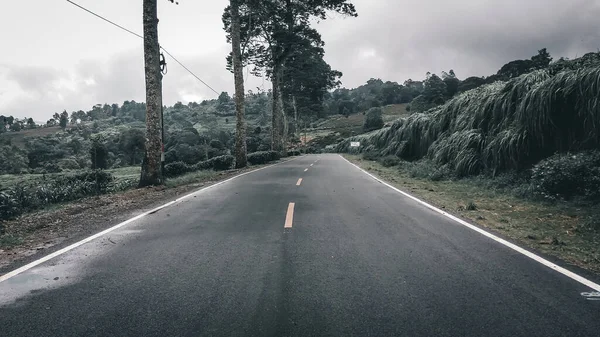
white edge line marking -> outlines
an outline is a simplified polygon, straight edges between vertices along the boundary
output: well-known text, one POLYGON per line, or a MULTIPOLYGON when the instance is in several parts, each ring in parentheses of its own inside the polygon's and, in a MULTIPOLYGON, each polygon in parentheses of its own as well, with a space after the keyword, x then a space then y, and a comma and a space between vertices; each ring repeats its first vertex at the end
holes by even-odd
POLYGON ((106 234, 114 231, 128 224, 179 202, 199 193, 218 186, 242 176, 295 160, 303 156, 301 156, 289 160, 242 173, 214 184, 195 191, 176 199, 156 208, 138 215, 107 229, 68 246, 32 262, 12 271, 0 276, 0 283, 5 281, 49 260, 61 255, 89 242, 106 234))
POLYGON ((303 171, 306 172, 308 171, 308 168, 307 168, 303 171))
POLYGON ((314 164, 310 164, 311 168, 314 164))
POLYGON ((493 240, 518 252, 576 281, 584 285, 597 291, 600 291, 600 285, 553 263, 533 253, 497 236, 486 231, 467 222, 429 204, 393 186, 359 167, 345 158, 341 155, 338 155, 347 162, 360 170, 364 173, 381 183, 401 194, 429 208, 434 211, 463 225, 493 240))
POLYGON ((302 182, 302 180, 304 179, 300 178, 299 179, 297 182, 296 186, 300 186, 302 182))

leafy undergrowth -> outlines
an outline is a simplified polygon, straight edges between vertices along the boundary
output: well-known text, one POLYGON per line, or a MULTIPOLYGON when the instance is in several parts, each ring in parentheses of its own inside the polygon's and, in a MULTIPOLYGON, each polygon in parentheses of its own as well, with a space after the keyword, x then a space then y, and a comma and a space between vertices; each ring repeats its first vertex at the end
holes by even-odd
POLYGON ((433 181, 429 178, 417 178, 407 165, 386 167, 378 162, 365 160, 357 156, 345 155, 345 157, 361 167, 404 191, 462 218, 502 234, 520 244, 552 256, 556 256, 567 262, 600 274, 600 207, 596 205, 586 205, 574 202, 542 202, 519 197, 511 190, 497 187, 488 179, 478 177, 469 179, 433 181))

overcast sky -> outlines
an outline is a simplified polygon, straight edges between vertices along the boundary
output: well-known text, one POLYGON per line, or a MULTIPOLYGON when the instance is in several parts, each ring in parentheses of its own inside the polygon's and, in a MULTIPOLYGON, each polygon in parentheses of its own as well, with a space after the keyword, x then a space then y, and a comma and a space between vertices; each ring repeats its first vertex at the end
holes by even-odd
MULTIPOLYGON (((343 72, 343 86, 350 88, 363 84, 371 77, 400 82, 409 78, 422 79, 427 71, 436 73, 453 68, 459 77, 490 75, 508 61, 531 56, 545 46, 555 58, 562 56, 573 58, 600 48, 600 0, 428 0, 412 1, 390 0, 352 0, 359 14, 359 18, 345 18, 335 15, 317 26, 326 44, 326 59, 334 68, 343 72)), ((96 103, 121 103, 125 100, 145 101, 142 40, 124 32, 62 0, 9 1, 0 12, 0 28, 3 46, 0 56, 0 114, 32 117, 39 121, 46 121, 54 112, 90 109, 96 103)), ((226 43, 221 20, 222 11, 229 0, 179 0, 179 6, 159 0, 159 32, 161 44, 216 90, 233 92, 233 75, 225 70, 225 57, 231 48, 226 43)), ((164 100, 166 105, 217 97, 214 93, 169 59, 169 72, 163 80, 164 100)), ((74 0, 79 4, 141 34, 142 30, 142 0, 74 0)), ((269 82, 258 78, 248 78, 246 89, 269 88, 269 82)))

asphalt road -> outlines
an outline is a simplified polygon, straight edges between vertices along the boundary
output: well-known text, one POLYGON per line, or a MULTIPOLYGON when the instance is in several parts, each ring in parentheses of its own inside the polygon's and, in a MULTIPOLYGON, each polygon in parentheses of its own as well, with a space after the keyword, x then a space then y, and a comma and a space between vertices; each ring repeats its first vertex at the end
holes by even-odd
POLYGON ((391 336, 600 336, 600 301, 591 301, 580 295, 589 288, 547 267, 431 210, 376 181, 335 154, 304 157, 246 175, 214 187, 131 223, 0 283, 0 336, 391 336), (290 203, 294 203, 293 218, 289 213, 290 203))

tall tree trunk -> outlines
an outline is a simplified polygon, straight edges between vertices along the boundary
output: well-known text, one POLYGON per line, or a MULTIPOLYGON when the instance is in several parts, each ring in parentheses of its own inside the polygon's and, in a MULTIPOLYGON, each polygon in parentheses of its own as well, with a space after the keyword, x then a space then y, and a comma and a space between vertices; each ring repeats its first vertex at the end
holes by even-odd
POLYGON ((282 149, 281 156, 287 156, 288 132, 288 125, 287 116, 285 112, 283 97, 283 88, 282 84, 283 76, 283 71, 280 72, 279 79, 279 92, 280 94, 278 98, 279 100, 279 113, 281 114, 282 124, 282 149))
POLYGON ((273 70, 272 79, 272 146, 272 150, 283 154, 284 147, 283 144, 283 131, 284 127, 283 120, 283 116, 281 112, 282 109, 281 104, 282 101, 281 96, 280 85, 281 77, 280 65, 275 65, 273 70))
POLYGON ((298 112, 295 95, 292 95, 292 105, 294 113, 294 122, 295 134, 299 135, 300 129, 299 130, 298 116, 298 112))
POLYGON ((241 57, 240 26, 239 7, 238 0, 230 0, 232 27, 231 37, 232 39, 232 53, 234 74, 235 90, 236 118, 236 168, 242 168, 247 166, 246 124, 244 115, 245 113, 245 108, 244 103, 245 97, 243 77, 243 70, 241 57))
POLYGON ((297 106, 296 102, 295 95, 292 95, 292 102, 294 113, 294 120, 296 127, 297 129, 298 127, 298 113, 297 106))
POLYGON ((162 89, 161 85, 162 75, 160 71, 160 54, 158 38, 157 0, 143 0, 143 7, 144 50, 145 68, 146 94, 146 133, 145 152, 139 185, 141 187, 152 185, 159 185, 163 182, 162 178, 161 161, 162 145, 161 138, 162 134, 161 125, 162 89))

